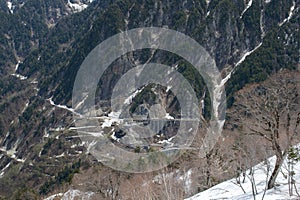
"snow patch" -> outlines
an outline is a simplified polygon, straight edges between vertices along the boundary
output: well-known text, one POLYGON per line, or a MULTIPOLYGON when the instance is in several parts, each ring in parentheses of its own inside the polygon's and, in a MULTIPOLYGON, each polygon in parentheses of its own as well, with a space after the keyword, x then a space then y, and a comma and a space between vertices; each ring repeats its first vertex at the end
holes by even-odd
POLYGON ((281 26, 285 23, 289 21, 293 15, 293 11, 295 10, 295 6, 296 4, 294 0, 293 3, 291 7, 289 12, 289 16, 282 21, 283 22, 279 23, 279 26, 281 26))
POLYGON ((17 73, 17 71, 19 67, 20 63, 22 63, 19 59, 16 65, 14 71, 16 72, 12 74, 11 75, 16 77, 20 79, 21 80, 26 80, 27 78, 27 77, 17 73))
POLYGON ((83 126, 79 127, 70 127, 69 130, 74 130, 87 129, 92 128, 96 128, 99 126, 83 126))
POLYGON ((173 87, 171 86, 167 86, 166 93, 170 92, 168 91, 173 87))
POLYGON ((76 112, 73 108, 70 108, 65 105, 59 105, 55 104, 53 100, 51 99, 54 97, 50 97, 52 98, 47 99, 50 103, 51 105, 56 107, 64 109, 69 111, 76 115, 81 116, 80 114, 76 112))
POLYGON ((174 145, 174 143, 170 142, 175 138, 173 137, 170 138, 166 140, 162 140, 157 142, 159 144, 161 144, 167 147, 173 147, 174 145))
POLYGON ((100 126, 103 128, 107 127, 111 127, 113 123, 120 123, 122 121, 119 117, 121 113, 120 111, 116 112, 112 112, 108 114, 108 117, 105 117, 101 118, 105 120, 104 121, 102 125, 100 126))
POLYGON ((60 158, 65 156, 65 155, 64 151, 62 154, 55 156, 55 158, 60 158))
POLYGON ((135 91, 134 93, 127 98, 125 99, 124 104, 128 104, 127 105, 131 103, 132 103, 133 98, 142 91, 144 87, 140 89, 135 91))
POLYGON ((240 18, 241 19, 246 11, 252 6, 253 0, 249 0, 249 2, 248 2, 246 7, 242 12, 240 18))
POLYGON ((7 156, 17 161, 17 162, 21 162, 24 163, 26 159, 21 159, 17 158, 16 154, 17 152, 16 150, 18 146, 19 142, 20 141, 16 141, 16 142, 13 147, 12 149, 8 150, 7 151, 6 147, 4 147, 0 148, 0 151, 4 152, 4 154, 5 152, 7 156))
MULTIPOLYGON (((243 63, 247 56, 251 55, 251 54, 259 48, 262 44, 262 41, 260 44, 255 47, 255 48, 250 51, 245 52, 241 59, 237 62, 233 68, 228 74, 226 77, 221 80, 220 84, 216 84, 216 86, 214 90, 214 96, 220 97, 218 96, 222 95, 220 94, 222 86, 223 88, 227 82, 231 77, 237 67, 242 63, 243 63)), ((215 105, 215 107, 213 108, 217 109, 219 105, 215 105)))
POLYGON ((56 128, 50 128, 49 131, 58 132, 63 131, 66 129, 63 127, 58 127, 56 128))
MULTIPOLYGON (((258 49, 262 44, 262 41, 260 44, 256 46, 253 50, 246 52, 243 56, 235 65, 235 67, 236 67, 242 63, 246 58, 248 56, 258 49)), ((230 78, 229 76, 228 80, 230 78)))
MULTIPOLYGON (((3 141, 5 141, 8 137, 10 134, 10 132, 8 131, 3 141)), ((11 124, 13 124, 12 122, 11 124)))
POLYGON ((43 138, 49 138, 50 135, 49 134, 46 128, 45 127, 44 132, 43 138))
POLYGON ((58 198, 56 197, 61 197, 65 194, 61 193, 57 193, 59 194, 55 194, 43 200, 54 200, 58 198))
POLYGON ((30 82, 32 84, 38 84, 38 81, 35 79, 30 82))
POLYGON ((113 132, 113 133, 110 137, 114 140, 118 142, 121 140, 115 136, 115 132, 113 132))
MULTIPOLYGON (((80 2, 81 3, 71 3, 70 0, 68 0, 67 6, 68 5, 70 7, 74 14, 75 13, 80 12, 87 8, 89 6, 86 4, 84 4, 80 2)), ((92 2, 92 0, 89 1, 92 2)))
POLYGON ((171 120, 175 118, 173 117, 168 113, 167 112, 165 118, 167 119, 171 119, 171 120))
POLYGON ((21 113, 22 114, 25 112, 29 105, 29 101, 27 102, 26 103, 21 113))
POLYGON ((1 170, 0 177, 1 178, 2 178, 4 174, 6 169, 10 166, 11 162, 10 162, 1 170))
POLYGON ((206 14, 206 18, 207 17, 210 15, 210 11, 209 10, 206 14))
POLYGON ((82 101, 78 103, 75 107, 75 111, 76 110, 81 107, 88 97, 88 95, 86 95, 82 101))
POLYGON ((211 0, 206 0, 207 7, 208 5, 209 7, 210 1, 211 0))
POLYGON ((15 5, 14 7, 11 1, 7 1, 7 6, 11 14, 13 14, 13 12, 15 5))
POLYGON ((13 73, 12 75, 11 73, 11 75, 16 77, 20 79, 21 80, 26 80, 27 78, 27 77, 20 74, 13 73))
POLYGON ((179 66, 177 63, 174 67, 175 70, 178 70, 179 66))
POLYGON ((74 151, 78 154, 82 154, 84 152, 82 151, 74 151))
POLYGON ((15 73, 18 69, 19 65, 21 62, 19 59, 15 67, 15 73))
POLYGON ((18 162, 24 163, 26 161, 25 157, 24 159, 20 159, 15 157, 14 159, 18 162))

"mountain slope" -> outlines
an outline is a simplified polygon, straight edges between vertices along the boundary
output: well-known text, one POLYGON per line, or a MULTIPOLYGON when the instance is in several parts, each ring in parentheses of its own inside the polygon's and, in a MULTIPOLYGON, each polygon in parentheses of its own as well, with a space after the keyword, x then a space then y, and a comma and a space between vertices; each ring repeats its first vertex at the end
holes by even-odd
MULTIPOLYGON (((59 1, 27 0, 22 4, 18 1, 6 1, 0 0, 1 9, 0 46, 0 166, 1 173, 0 194, 5 198, 12 194, 14 199, 28 192, 37 198, 51 193, 72 183, 72 177, 80 170, 87 170, 99 165, 88 153, 88 145, 81 142, 74 127, 71 105, 72 89, 76 74, 83 60, 95 46, 116 33, 134 28, 151 26, 166 27, 179 31, 193 38, 207 50, 215 60, 218 67, 224 77, 232 74, 226 86, 230 102, 234 100, 234 93, 246 84, 264 80, 271 74, 284 67, 295 70, 299 65, 298 55, 299 41, 299 2, 290 0, 286 1, 242 1, 219 0, 206 1, 202 0, 192 1, 133 1, 129 0, 109 1, 105 0, 93 1, 91 5, 86 7, 89 1, 59 1), (11 2, 15 7, 12 12, 9 8, 7 2, 11 2), (79 9, 87 7, 80 13, 79 9)), ((127 55, 115 61, 103 78, 98 103, 103 103, 104 114, 110 114, 106 106, 112 90, 121 75, 133 68, 136 61, 146 62, 151 56, 151 51, 142 51, 127 55)), ((201 77, 197 76, 189 64, 179 57, 163 51, 157 51, 150 61, 172 65, 179 64, 179 71, 192 83, 199 97, 204 95, 205 85, 201 77)), ((174 96, 168 95, 167 100, 169 110, 175 109, 174 96)), ((207 112, 205 117, 209 119, 209 98, 205 97, 207 112)), ((137 95, 136 102, 142 102, 145 97, 137 95)), ((184 164, 178 164, 178 168, 183 168, 184 164)), ((190 160, 189 155, 182 159, 190 160)))

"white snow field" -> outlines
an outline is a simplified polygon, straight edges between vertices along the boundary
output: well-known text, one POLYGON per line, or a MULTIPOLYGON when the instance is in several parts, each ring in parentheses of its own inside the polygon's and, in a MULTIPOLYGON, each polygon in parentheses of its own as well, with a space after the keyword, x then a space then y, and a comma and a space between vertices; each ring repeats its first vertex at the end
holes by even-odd
MULTIPOLYGON (((262 200, 260 199, 269 200, 275 200, 300 199, 295 190, 295 187, 293 187, 293 196, 289 196, 288 175, 288 164, 286 159, 282 167, 282 171, 278 175, 275 188, 266 191, 264 196, 264 192, 266 188, 267 168, 266 162, 262 162, 257 165, 253 167, 254 175, 254 179, 257 191, 257 196, 256 194, 255 199, 262 200)), ((250 170, 247 170, 246 174, 245 183, 237 184, 237 179, 235 178, 226 181, 216 185, 185 200, 215 200, 220 199, 243 200, 247 200, 254 199, 252 192, 252 185, 250 179, 250 170)), ((294 165, 294 173, 295 171, 294 179, 296 182, 295 184, 299 194, 300 192, 300 161, 294 165)), ((274 156, 268 159, 271 169, 273 169, 275 162, 275 158, 274 156)), ((239 180, 243 180, 243 176, 241 175, 239 180)), ((270 178, 271 172, 270 171, 268 176, 270 178)))

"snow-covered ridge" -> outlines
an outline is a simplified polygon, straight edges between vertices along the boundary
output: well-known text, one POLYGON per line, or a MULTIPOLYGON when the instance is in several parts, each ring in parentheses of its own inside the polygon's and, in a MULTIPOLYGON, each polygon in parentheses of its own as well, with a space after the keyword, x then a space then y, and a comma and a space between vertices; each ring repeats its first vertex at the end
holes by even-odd
MULTIPOLYGON (((265 191, 267 180, 266 182, 267 173, 269 178, 272 170, 268 170, 267 163, 269 163, 270 169, 273 169, 275 164, 275 156, 269 158, 267 162, 262 162, 255 166, 254 166, 252 171, 254 178, 257 191, 256 199, 272 200, 277 199, 300 199, 295 192, 294 196, 289 196, 288 179, 287 180, 288 172, 288 163, 287 159, 286 159, 281 172, 278 176, 276 182, 275 188, 265 191)), ((238 200, 242 199, 245 200, 249 199, 253 199, 251 179, 250 170, 247 170, 245 174, 245 182, 240 181, 240 186, 237 181, 238 179, 243 180, 243 174, 238 178, 234 178, 221 183, 210 188, 191 197, 185 200, 199 200, 206 199, 204 200, 215 199, 225 199, 238 200)), ((299 190, 300 186, 300 162, 295 164, 294 169, 295 174, 294 179, 296 182, 296 186, 299 190)))

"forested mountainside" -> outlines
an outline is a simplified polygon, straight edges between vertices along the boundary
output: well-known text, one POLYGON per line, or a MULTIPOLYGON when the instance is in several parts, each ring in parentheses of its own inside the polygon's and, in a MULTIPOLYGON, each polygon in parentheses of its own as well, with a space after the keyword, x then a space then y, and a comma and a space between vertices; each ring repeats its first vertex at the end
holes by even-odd
MULTIPOLYGON (((90 144, 85 144, 78 138, 74 125, 72 103, 72 89, 78 69, 88 53, 101 42, 118 33, 135 28, 150 27, 162 27, 172 29, 186 34, 202 45, 215 61, 217 67, 221 72, 227 95, 228 113, 234 113, 236 94, 247 90, 250 84, 258 84, 283 69, 291 70, 287 73, 297 74, 299 70, 299 2, 294 0, 192 0, 178 1, 84 0, 0 0, 0 151, 0 199, 38 199, 74 188, 81 191, 80 195, 89 195, 96 199, 174 199, 181 199, 211 186, 237 173, 236 164, 242 159, 234 145, 235 138, 242 137, 233 115, 228 115, 223 134, 223 140, 206 158, 199 158, 197 151, 189 150, 177 161, 161 171, 145 174, 132 174, 115 171, 104 166, 89 153, 90 144), (168 180, 168 184, 174 183, 172 189, 178 198, 168 196, 166 183, 161 180, 167 174, 178 181, 168 180), (232 147, 227 155, 219 154, 225 146, 232 147), (142 185, 146 183, 147 187, 132 189, 137 184, 142 185), (231 162, 223 160, 232 156, 231 162), (142 197, 143 191, 151 191, 142 197), (175 182, 181 186, 175 188, 175 182)), ((209 95, 204 95, 207 89, 202 78, 189 63, 180 57, 164 51, 146 49, 122 56, 113 63, 101 79, 96 101, 98 106, 102 107, 103 115, 109 115, 108 101, 113 88, 122 75, 134 67, 136 63, 154 62, 177 66, 177 70, 190 82, 199 98, 205 96, 205 119, 208 123, 211 113, 211 105, 209 95)), ((165 94, 162 89, 149 85, 133 98, 131 109, 136 108, 141 103, 146 107, 156 102, 157 98, 165 100, 168 112, 176 114, 177 103, 174 94, 165 94)), ((259 161, 266 155, 258 155, 254 163, 259 161)), ((109 135, 113 127, 108 127, 105 131, 109 135)), ((195 145, 201 141, 196 139, 195 145)), ((141 151, 138 146, 135 151, 141 151)))

